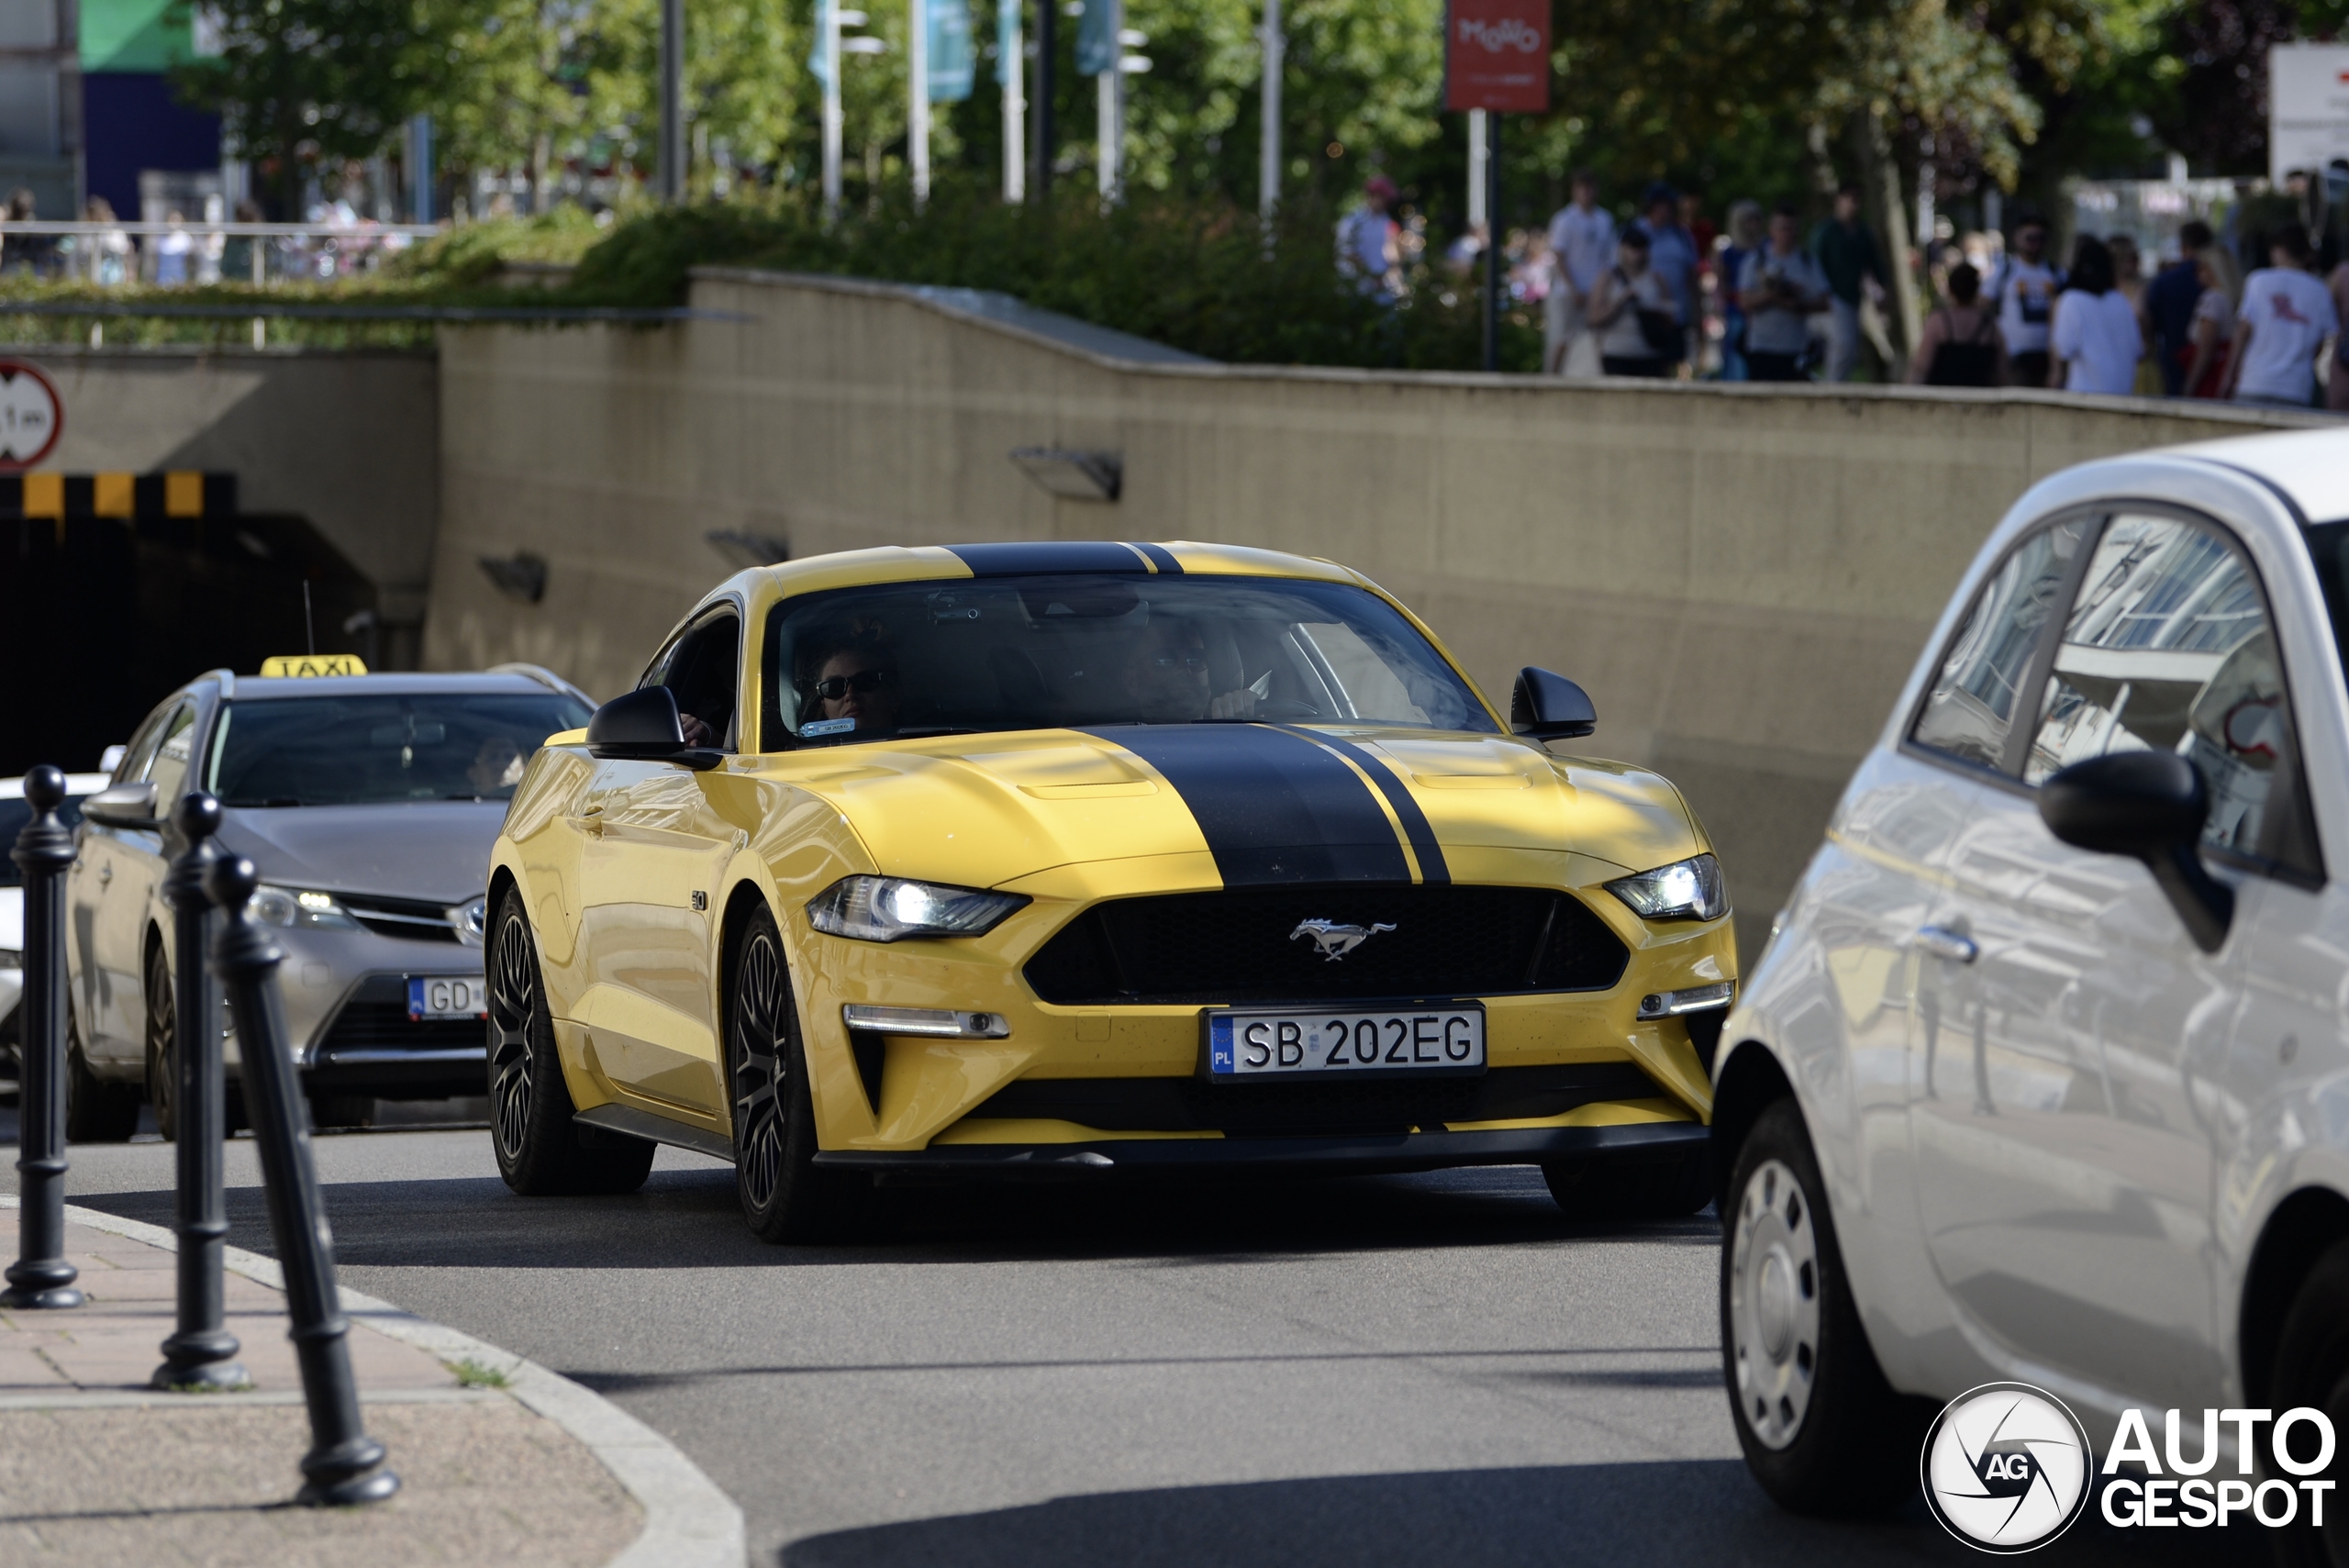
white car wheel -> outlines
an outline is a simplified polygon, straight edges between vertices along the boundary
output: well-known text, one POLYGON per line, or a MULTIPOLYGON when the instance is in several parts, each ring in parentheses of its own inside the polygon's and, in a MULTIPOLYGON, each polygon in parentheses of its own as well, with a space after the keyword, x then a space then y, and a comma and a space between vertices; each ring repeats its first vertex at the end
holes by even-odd
POLYGON ((1820 1318, 1818 1245, 1809 1200, 1791 1170, 1780 1161, 1767 1160, 1754 1168, 1739 1196, 1731 1235, 1730 1296, 1736 1396, 1753 1437, 1775 1451, 1792 1444, 1809 1410, 1816 1374, 1820 1318))

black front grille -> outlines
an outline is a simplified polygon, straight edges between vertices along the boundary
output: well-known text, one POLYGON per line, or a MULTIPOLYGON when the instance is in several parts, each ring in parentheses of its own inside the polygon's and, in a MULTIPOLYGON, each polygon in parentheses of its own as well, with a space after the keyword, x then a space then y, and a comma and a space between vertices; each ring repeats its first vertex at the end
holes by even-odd
POLYGON ((1653 1097, 1662 1093, 1643 1072, 1629 1062, 1496 1068, 1475 1078, 1323 1079, 1304 1082, 1227 1084, 1189 1078, 1015 1080, 968 1114, 973 1118, 1059 1119, 1106 1131, 1213 1130, 1240 1135, 1397 1133, 1449 1123, 1553 1117, 1592 1102, 1653 1097))
POLYGON ((334 1018, 317 1050, 317 1058, 322 1062, 343 1051, 439 1051, 459 1049, 486 1050, 488 1027, 484 1019, 412 1019, 408 1017, 406 980, 398 975, 375 975, 363 982, 334 1018))
POLYGON ((456 928, 451 923, 444 906, 425 901, 391 898, 369 895, 343 898, 344 906, 363 928, 375 934, 415 940, 457 943, 461 940, 456 928))
POLYGON ((1254 889, 1118 900, 1097 906, 1057 933, 1027 964, 1024 974, 1040 999, 1058 1005, 1193 1004, 1482 996, 1512 993, 1606 989, 1617 982, 1628 962, 1628 949, 1586 906, 1571 894, 1532 888, 1355 884, 1319 889, 1254 889), (1391 925, 1338 961, 1326 959, 1298 926, 1313 918, 1359 926, 1391 925))

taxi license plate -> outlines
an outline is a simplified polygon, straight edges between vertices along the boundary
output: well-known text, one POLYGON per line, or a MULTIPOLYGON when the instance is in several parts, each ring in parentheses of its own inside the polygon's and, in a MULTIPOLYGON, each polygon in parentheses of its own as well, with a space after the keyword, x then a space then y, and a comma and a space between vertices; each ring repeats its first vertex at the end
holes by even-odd
POLYGON ((408 977, 407 982, 407 1013, 412 1021, 484 1018, 487 1010, 485 980, 476 977, 456 976, 408 977))
POLYGON ((1437 1004, 1394 1009, 1251 1010, 1210 1011, 1205 1015, 1208 1076, 1218 1082, 1287 1077, 1349 1075, 1458 1075, 1481 1073, 1486 1068, 1485 1014, 1477 1004, 1437 1004))

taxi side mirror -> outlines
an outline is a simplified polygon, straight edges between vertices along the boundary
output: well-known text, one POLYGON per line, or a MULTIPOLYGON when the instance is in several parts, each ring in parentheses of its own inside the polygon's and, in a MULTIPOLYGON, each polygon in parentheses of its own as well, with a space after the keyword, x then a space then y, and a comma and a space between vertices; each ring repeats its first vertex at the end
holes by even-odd
POLYGON ((1520 670, 1513 690, 1509 715, 1514 733, 1536 740, 1581 738, 1596 731, 1595 706, 1578 684, 1543 669, 1529 667, 1520 670))
POLYGON ((2225 942, 2234 907, 2233 890, 2209 875, 2198 850, 2209 810, 2208 787, 2199 768, 2188 759, 2167 751, 2138 751, 2111 753, 2076 763, 2052 775, 2039 788, 2039 809, 2043 821, 2060 841, 2095 852, 2126 855, 2144 862, 2199 950, 2213 953, 2225 942))
POLYGON ((699 771, 714 767, 723 760, 723 753, 713 749, 687 747, 684 737, 681 718, 674 694, 667 686, 651 685, 627 693, 596 709, 587 727, 587 750, 596 759, 670 762, 699 771))
POLYGON ((155 814, 156 785, 150 780, 115 785, 86 797, 81 804, 82 817, 107 827, 153 829, 160 826, 155 814))

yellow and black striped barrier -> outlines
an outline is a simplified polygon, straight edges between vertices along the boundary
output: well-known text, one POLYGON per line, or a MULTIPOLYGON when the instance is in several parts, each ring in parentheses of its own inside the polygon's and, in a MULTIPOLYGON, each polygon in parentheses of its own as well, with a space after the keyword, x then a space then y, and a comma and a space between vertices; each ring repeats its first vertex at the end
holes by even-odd
POLYGON ((40 473, 0 476, 0 520, 112 518, 133 521, 234 517, 239 512, 235 474, 189 470, 150 473, 104 473, 80 474, 40 473))

